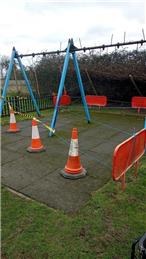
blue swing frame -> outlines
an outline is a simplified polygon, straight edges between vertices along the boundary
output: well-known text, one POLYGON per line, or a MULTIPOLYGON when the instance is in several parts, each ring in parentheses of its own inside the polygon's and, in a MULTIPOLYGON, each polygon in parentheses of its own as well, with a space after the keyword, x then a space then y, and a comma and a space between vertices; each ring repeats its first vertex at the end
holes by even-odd
MULTIPOLYGON (((86 116, 87 121, 89 124, 91 120, 90 118, 90 114, 88 108, 88 106, 86 102, 84 89, 81 76, 79 67, 76 55, 74 48, 75 48, 74 46, 73 39, 69 39, 64 62, 62 73, 59 86, 57 98, 51 123, 51 128, 54 129, 55 129, 56 122, 59 109, 59 105, 60 99, 62 95, 65 81, 66 76, 69 62, 70 54, 70 53, 72 54, 73 62, 77 78, 79 86, 80 91, 81 93, 82 101, 86 116)), ((51 136, 54 134, 51 132, 49 132, 49 136, 51 136)))
POLYGON ((18 63, 24 79, 29 92, 33 102, 35 108, 38 115, 40 116, 40 111, 35 98, 33 93, 31 85, 28 79, 27 75, 25 71, 24 65, 22 63, 17 51, 16 51, 15 47, 13 47, 11 56, 9 66, 7 72, 5 81, 2 94, 0 101, 0 117, 2 114, 3 109, 5 98, 6 100, 6 95, 9 84, 9 82, 12 72, 14 64, 14 59, 17 59, 18 63))
MULTIPOLYGON (((66 76, 69 62, 70 54, 72 54, 72 57, 74 66, 81 95, 83 105, 86 117, 87 122, 90 123, 91 119, 90 118, 90 114, 88 108, 88 106, 86 102, 84 89, 82 80, 78 63, 75 51, 75 47, 74 44, 73 39, 69 39, 64 62, 63 69, 60 81, 58 93, 53 115, 51 122, 51 129, 55 129, 56 122, 58 114, 59 109, 59 105, 60 99, 62 95, 66 76)), ((37 103, 33 94, 32 88, 29 81, 23 64, 22 63, 17 51, 16 51, 15 47, 13 47, 9 65, 4 85, 3 90, 2 96, 0 102, 0 115, 2 115, 3 105, 4 107, 4 102, 6 98, 6 95, 9 84, 9 82, 14 64, 14 59, 17 59, 18 63, 24 79, 29 92, 33 102, 35 108, 38 115, 40 116, 40 112, 37 103)), ((50 136, 54 135, 53 134, 50 130, 49 136, 50 136)))

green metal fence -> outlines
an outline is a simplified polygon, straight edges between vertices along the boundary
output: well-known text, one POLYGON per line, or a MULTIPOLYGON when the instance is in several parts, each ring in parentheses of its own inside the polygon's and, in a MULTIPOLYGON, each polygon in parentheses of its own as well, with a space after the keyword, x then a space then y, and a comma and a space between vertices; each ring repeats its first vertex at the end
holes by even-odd
MULTIPOLYGON (((32 101, 31 97, 27 96, 28 97, 11 96, 13 97, 6 97, 6 98, 3 109, 2 116, 8 116, 9 114, 9 105, 7 104, 11 103, 10 104, 13 108, 16 111, 24 113, 31 112, 35 111, 35 108, 32 101)), ((41 97, 35 97, 36 99, 36 101, 40 110, 44 110, 53 107, 52 98, 51 96, 43 96, 41 97)))

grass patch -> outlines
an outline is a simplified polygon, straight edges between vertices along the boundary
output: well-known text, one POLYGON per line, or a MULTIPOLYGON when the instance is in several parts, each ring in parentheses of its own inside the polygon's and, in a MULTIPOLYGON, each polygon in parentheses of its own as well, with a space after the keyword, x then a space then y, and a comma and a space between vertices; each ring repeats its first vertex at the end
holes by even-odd
POLYGON ((140 165, 137 180, 134 176, 133 170, 129 171, 126 176, 127 187, 124 193, 121 189, 120 183, 116 183, 109 181, 106 185, 96 192, 92 193, 90 201, 76 214, 66 214, 61 211, 52 209, 37 202, 21 198, 10 192, 4 186, 2 189, 2 258, 8 259, 21 258, 30 258, 41 259, 48 258, 63 259, 74 258, 72 259, 82 258, 125 259, 130 258, 131 242, 137 237, 143 235, 146 228, 146 170, 146 155, 142 159, 142 165, 140 165))
MULTIPOLYGON (((100 109, 97 107, 91 107, 93 108, 89 108, 89 110, 91 117, 91 121, 93 122, 92 120, 92 116, 96 114, 94 113, 101 114, 109 114, 125 116, 135 116, 138 118, 142 118, 146 116, 145 110, 143 109, 140 114, 138 114, 136 109, 127 109, 107 107, 105 109, 104 107, 100 109)), ((66 116, 64 115, 68 116, 69 113, 70 115, 75 113, 78 117, 81 116, 85 117, 85 113, 84 110, 83 105, 79 104, 74 105, 76 104, 66 107, 62 107, 59 112, 59 116, 61 117, 61 115, 66 116)), ((52 117, 54 109, 52 108, 49 109, 41 111, 41 116, 44 117, 48 117, 49 115, 50 122, 52 117)), ((1 119, 1 126, 6 125, 8 124, 10 119, 9 116, 3 116, 1 119)), ((16 120, 19 121, 29 120, 31 119, 21 115, 14 115, 16 116, 16 120)), ((28 112, 27 114, 30 116, 34 117, 38 117, 37 113, 35 112, 28 112)))
MULTIPOLYGON (((26 115, 33 117, 31 118, 35 117, 40 119, 40 121, 43 117, 52 116, 53 110, 51 107, 50 109, 41 111, 41 117, 38 117, 37 113, 35 112, 24 113, 24 117, 23 115, 19 115, 17 114, 15 115, 16 119, 17 122, 26 120, 30 120, 30 118, 25 116, 26 115)), ((10 118, 10 116, 4 116, 2 117, 1 118, 1 125, 3 126, 9 124, 10 118)))

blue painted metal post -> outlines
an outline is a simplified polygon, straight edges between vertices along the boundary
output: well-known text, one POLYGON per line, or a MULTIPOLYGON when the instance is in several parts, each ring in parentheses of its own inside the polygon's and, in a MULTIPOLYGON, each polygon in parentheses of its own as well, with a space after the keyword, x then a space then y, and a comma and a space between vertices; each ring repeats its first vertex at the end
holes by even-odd
POLYGON ((85 96, 84 89, 81 77, 79 68, 77 59, 76 54, 75 52, 72 53, 73 61, 77 77, 78 82, 80 89, 82 100, 86 116, 86 118, 88 122, 89 124, 91 120, 90 118, 90 115, 86 101, 85 96))
POLYGON ((146 129, 146 116, 145 118, 144 125, 144 129, 146 129))
POLYGON ((11 56, 9 65, 8 70, 7 72, 5 81, 2 94, 0 101, 0 115, 1 117, 2 113, 4 103, 6 96, 7 89, 9 84, 9 82, 11 75, 14 63, 14 60, 16 52, 14 47, 13 47, 11 56))
MULTIPOLYGON (((64 62, 63 69, 60 82, 58 92, 56 103, 54 110, 54 111, 51 123, 51 128, 54 129, 55 127, 57 117, 58 113, 59 102, 62 95, 63 90, 64 86, 64 84, 66 76, 68 65, 70 53, 69 54, 70 48, 70 46, 71 44, 69 39, 68 46, 66 52, 66 54, 64 62)), ((51 132, 50 131, 49 136, 52 136, 53 133, 51 132)))
MULTIPOLYGON (((144 128, 146 131, 146 116, 145 119, 144 124, 144 128)), ((145 145, 145 155, 146 153, 146 143, 145 145)))
POLYGON ((19 56, 18 55, 17 51, 16 53, 16 57, 17 59, 22 73, 27 86, 29 92, 31 97, 36 110, 38 115, 40 116, 41 115, 39 109, 39 108, 36 101, 32 91, 32 88, 30 84, 27 76, 23 65, 19 56))

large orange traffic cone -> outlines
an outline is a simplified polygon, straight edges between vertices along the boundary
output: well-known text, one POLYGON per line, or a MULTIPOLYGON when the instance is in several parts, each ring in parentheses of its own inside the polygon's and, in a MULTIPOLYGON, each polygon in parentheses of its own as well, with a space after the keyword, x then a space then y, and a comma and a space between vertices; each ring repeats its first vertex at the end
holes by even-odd
POLYGON ((20 131, 20 130, 17 126, 15 116, 14 111, 12 107, 10 107, 10 122, 9 129, 6 131, 10 133, 15 133, 20 131))
POLYGON ((37 122, 34 118, 32 121, 32 137, 31 146, 27 148, 27 151, 30 152, 40 152, 45 151, 45 149, 41 142, 38 129, 37 124, 37 122))
POLYGON ((86 171, 82 166, 80 160, 78 149, 78 133, 77 128, 73 128, 72 133, 71 141, 70 146, 68 159, 66 164, 64 170, 61 170, 61 175, 65 177, 66 178, 73 179, 77 179, 85 176, 87 172, 86 171))

